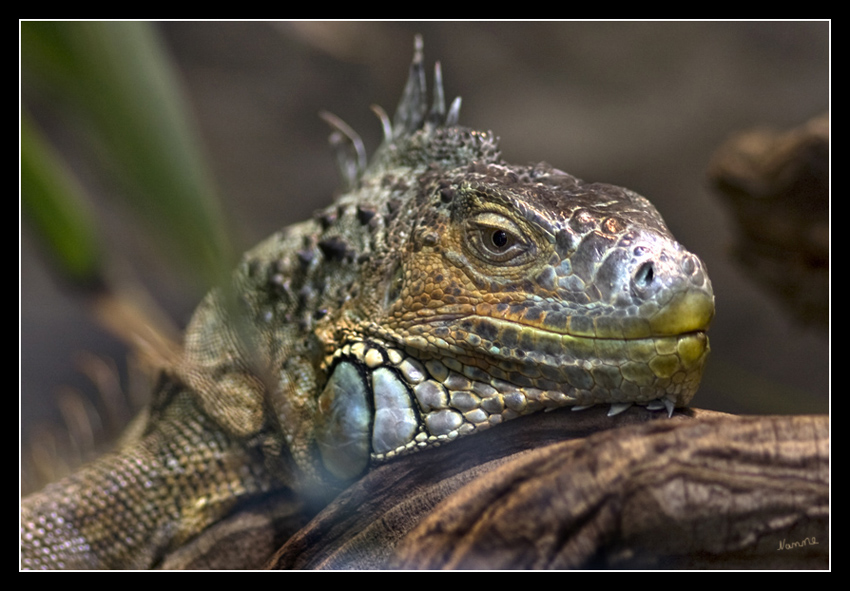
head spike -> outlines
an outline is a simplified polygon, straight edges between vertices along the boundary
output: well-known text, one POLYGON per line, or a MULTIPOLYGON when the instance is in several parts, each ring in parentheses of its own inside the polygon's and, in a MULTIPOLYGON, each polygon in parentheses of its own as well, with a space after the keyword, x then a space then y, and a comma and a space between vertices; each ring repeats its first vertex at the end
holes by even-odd
POLYGON ((354 187, 367 165, 367 158, 365 148, 361 138, 351 127, 335 115, 326 111, 320 111, 320 117, 330 125, 334 130, 329 139, 336 154, 339 171, 348 190, 354 187))
POLYGON ((393 131, 392 124, 385 110, 380 105, 372 105, 371 110, 377 115, 381 122, 384 136, 384 142, 387 143, 391 142, 393 137, 393 131))
POLYGON ((395 114, 393 124, 393 131, 396 138, 410 134, 420 128, 424 120, 427 107, 425 74, 423 64, 423 43, 421 35, 415 35, 414 57, 410 67, 409 77, 404 90, 403 95, 395 114))
POLYGON ((454 126, 458 125, 459 117, 459 113, 461 105, 461 97, 459 96, 453 100, 448 113, 445 120, 445 126, 454 126))
POLYGON ((445 122, 445 100, 440 62, 436 61, 434 71, 434 87, 432 104, 428 119, 432 124, 441 125, 445 122))

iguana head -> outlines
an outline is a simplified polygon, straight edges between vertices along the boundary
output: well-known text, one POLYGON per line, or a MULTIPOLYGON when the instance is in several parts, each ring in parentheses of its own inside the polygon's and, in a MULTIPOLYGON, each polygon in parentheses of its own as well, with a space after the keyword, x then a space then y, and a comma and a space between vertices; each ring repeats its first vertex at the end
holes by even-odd
POLYGON ((438 70, 434 107, 427 114, 420 44, 402 101, 392 125, 385 119, 385 143, 372 164, 352 183, 351 208, 368 201, 372 253, 362 265, 356 291, 334 319, 333 352, 325 364, 328 380, 318 400, 317 441, 325 466, 338 478, 358 475, 369 462, 448 441, 456 437, 530 412, 564 406, 640 404, 659 409, 687 405, 698 387, 709 346, 705 332, 714 314, 714 295, 703 263, 677 243, 650 202, 632 191, 611 185, 586 183, 548 165, 514 166, 502 162, 494 135, 457 126, 459 100, 445 113, 438 70))

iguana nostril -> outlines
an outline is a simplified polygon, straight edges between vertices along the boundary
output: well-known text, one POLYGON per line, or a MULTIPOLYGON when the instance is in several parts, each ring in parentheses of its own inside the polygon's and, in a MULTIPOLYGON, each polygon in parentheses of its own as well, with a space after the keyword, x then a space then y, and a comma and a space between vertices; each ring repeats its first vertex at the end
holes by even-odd
POLYGON ((647 261, 640 266, 635 274, 634 281, 636 287, 641 290, 646 290, 651 286, 655 278, 655 274, 654 265, 651 261, 647 261))

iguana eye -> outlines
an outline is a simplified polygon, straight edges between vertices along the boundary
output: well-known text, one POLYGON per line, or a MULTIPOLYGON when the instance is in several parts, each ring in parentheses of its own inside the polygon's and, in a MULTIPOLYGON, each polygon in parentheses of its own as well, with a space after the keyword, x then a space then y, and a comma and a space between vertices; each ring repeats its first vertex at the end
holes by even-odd
POLYGON ((468 230, 466 234, 468 248, 478 257, 488 262, 513 265, 521 263, 526 260, 533 243, 526 239, 521 230, 514 222, 498 214, 487 212, 478 215, 469 220, 468 230))
POLYGON ((506 249, 510 246, 512 237, 508 233, 500 229, 498 229, 493 231, 490 235, 490 241, 499 251, 506 249))

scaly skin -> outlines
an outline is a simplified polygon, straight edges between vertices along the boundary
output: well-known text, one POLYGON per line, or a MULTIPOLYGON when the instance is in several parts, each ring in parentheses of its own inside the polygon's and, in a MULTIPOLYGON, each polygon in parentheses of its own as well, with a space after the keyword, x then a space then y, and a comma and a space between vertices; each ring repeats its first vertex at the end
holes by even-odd
POLYGON ((141 436, 133 443, 21 503, 23 568, 146 568, 250 498, 285 487, 307 497, 327 499, 378 462, 443 443, 522 415, 553 407, 640 403, 656 409, 687 405, 697 388, 709 347, 705 332, 714 312, 713 293, 702 262, 673 239, 655 208, 644 198, 621 187, 586 183, 547 165, 515 166, 502 162, 494 135, 457 126, 458 100, 446 114, 438 71, 433 108, 427 114, 420 41, 405 93, 392 124, 385 120, 385 142, 368 169, 359 170, 359 139, 331 116, 350 190, 312 220, 282 230, 245 255, 230 286, 213 291, 198 308, 186 332, 184 359, 164 374, 141 436))

